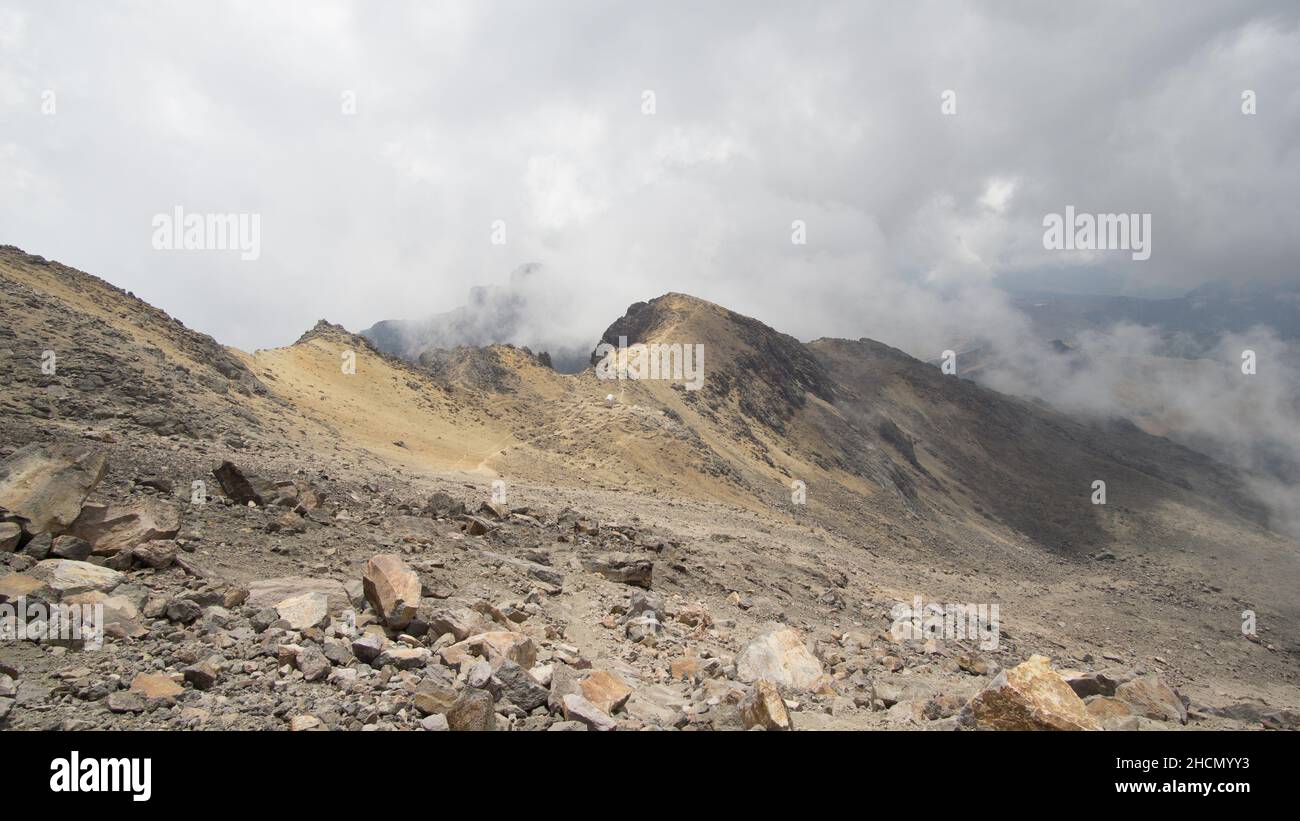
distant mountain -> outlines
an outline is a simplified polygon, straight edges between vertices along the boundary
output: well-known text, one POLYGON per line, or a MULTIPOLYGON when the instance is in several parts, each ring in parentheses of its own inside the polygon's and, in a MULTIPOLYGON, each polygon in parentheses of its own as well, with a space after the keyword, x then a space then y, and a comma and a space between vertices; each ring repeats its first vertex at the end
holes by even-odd
POLYGON ((548 356, 542 359, 561 372, 572 373, 585 367, 591 345, 560 338, 554 330, 564 305, 548 281, 545 270, 539 263, 527 263, 512 271, 508 286, 477 286, 470 288, 466 305, 422 319, 408 320, 383 320, 360 333, 380 350, 413 362, 436 364, 441 357, 435 353, 463 346, 481 347, 496 344, 514 344, 548 356))
POLYGON ((1040 338, 1074 340, 1083 330, 1104 330, 1120 322, 1161 327, 1164 331, 1169 356, 1195 357, 1212 347, 1224 332, 1242 332, 1258 325, 1270 326, 1282 340, 1300 340, 1300 286, 1282 287, 1231 285, 1204 285, 1181 297, 1164 299, 1085 295, 1070 295, 1041 292, 1019 292, 1012 302, 1032 320, 1040 338))

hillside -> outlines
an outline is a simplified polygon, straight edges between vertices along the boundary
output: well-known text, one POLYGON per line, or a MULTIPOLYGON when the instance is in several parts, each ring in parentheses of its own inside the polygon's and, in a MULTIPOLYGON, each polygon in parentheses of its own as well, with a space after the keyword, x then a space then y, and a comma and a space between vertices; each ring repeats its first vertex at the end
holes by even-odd
MULTIPOLYGON (((15 728, 209 726, 260 728, 317 722, 328 728, 418 727, 435 715, 528 730, 560 724, 718 728, 746 727, 757 691, 747 666, 771 621, 798 631, 780 658, 820 671, 814 682, 773 670, 799 728, 962 728, 980 721, 976 695, 1035 652, 1049 655, 1065 679, 1106 671, 1115 679, 1177 686, 1199 728, 1261 726, 1291 721, 1300 699, 1295 670, 1297 543, 1268 530, 1264 510, 1235 470, 1120 420, 1091 424, 952 376, 877 342, 825 339, 805 344, 759 321, 680 293, 633 305, 596 343, 703 346, 701 379, 602 379, 597 345, 585 371, 559 374, 526 349, 505 345, 440 349, 416 363, 381 352, 371 341, 323 321, 285 349, 233 351, 91 275, 6 247, 0 249, 3 381, 0 495, 26 505, 18 467, 57 465, 67 447, 104 456, 106 473, 79 495, 82 524, 36 533, 31 516, 14 507, 0 596, 33 589, 41 563, 66 552, 119 575, 103 588, 122 613, 121 635, 101 650, 66 655, 48 644, 8 643, 0 651, 28 686, 0 719, 15 728), (890 635, 891 607, 913 599, 1000 605, 999 646, 986 649, 967 639, 911 643, 890 635), (362 589, 377 554, 397 556, 416 577, 412 614, 397 619, 362 589), (576 686, 593 699, 609 683, 592 671, 607 673, 631 688, 623 703, 582 719, 563 702, 576 686), (133 677, 160 673, 180 683, 160 709, 132 708, 133 677), (290 599, 319 592, 322 613, 305 625, 290 599), (1260 636, 1242 637, 1242 610, 1257 612, 1260 636), (120 513, 110 543, 100 504, 120 513), (205 481, 211 502, 194 505, 191 484, 205 481), (1091 504, 1096 479, 1107 483, 1107 504, 1091 504), (56 351, 53 373, 40 370, 44 350, 56 351)), ((1137 713, 1111 716, 1113 727, 1166 726, 1137 713)))

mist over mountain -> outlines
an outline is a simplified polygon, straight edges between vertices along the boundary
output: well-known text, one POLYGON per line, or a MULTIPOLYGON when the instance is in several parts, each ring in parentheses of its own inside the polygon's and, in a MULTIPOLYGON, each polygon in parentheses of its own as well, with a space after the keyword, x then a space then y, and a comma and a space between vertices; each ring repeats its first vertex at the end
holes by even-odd
POLYGON ((1227 284, 1199 287, 1181 298, 1164 299, 1040 293, 1015 295, 1008 300, 1019 321, 1001 324, 982 322, 976 338, 958 351, 958 373, 1003 392, 1035 399, 1082 418, 1129 420, 1147 432, 1166 437, 1244 470, 1245 480, 1270 508, 1274 528, 1300 534, 1300 290, 1295 285, 1227 284))
POLYGON ((572 302, 563 295, 545 267, 538 263, 527 263, 512 270, 507 285, 472 286, 469 290, 466 305, 422 319, 381 320, 360 333, 381 350, 414 362, 429 362, 436 352, 464 346, 476 347, 497 344, 514 344, 548 356, 552 367, 561 372, 572 373, 585 368, 591 345, 582 341, 581 323, 570 323, 566 330, 560 318, 572 312, 572 302))

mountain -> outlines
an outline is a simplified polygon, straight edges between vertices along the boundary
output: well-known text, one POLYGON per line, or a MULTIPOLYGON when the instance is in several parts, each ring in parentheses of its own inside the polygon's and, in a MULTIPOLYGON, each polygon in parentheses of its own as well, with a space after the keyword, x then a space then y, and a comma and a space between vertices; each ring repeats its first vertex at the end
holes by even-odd
POLYGON ((1046 294, 1020 296, 1015 304, 1031 321, 1031 331, 1011 339, 984 342, 958 353, 957 370, 962 376, 993 388, 1023 395, 1082 416, 1127 419, 1148 433, 1167 438, 1241 470, 1255 497, 1269 500, 1272 527, 1300 535, 1295 488, 1300 479, 1300 367, 1300 293, 1294 287, 1219 285, 1201 287, 1180 298, 1163 300, 1046 294))
POLYGON ((2 602, 22 591, 50 597, 82 595, 59 581, 70 573, 112 605, 116 625, 102 649, 59 656, 33 641, 6 645, 4 658, 40 696, 0 709, 6 726, 123 728, 418 727, 424 722, 542 730, 566 719, 590 726, 732 728, 786 720, 799 729, 985 727, 980 693, 997 686, 997 670, 1024 664, 1097 700, 1097 681, 1127 682, 1164 706, 1140 711, 1108 695, 1106 726, 1286 727, 1300 701, 1294 667, 1300 544, 1269 529, 1268 511, 1238 470, 1120 420, 1087 421, 962 380, 871 339, 801 341, 723 307, 676 292, 633 305, 584 351, 582 371, 562 374, 515 344, 445 347, 421 364, 385 351, 378 342, 322 320, 290 347, 248 353, 224 347, 94 276, 7 247, 0 248, 4 443, 0 444, 2 602), (966 634, 919 642, 894 634, 896 608, 919 597, 930 603, 998 605, 1001 620, 983 642, 966 634), (33 508, 54 498, 72 505, 74 523, 41 530, 33 508), (801 703, 792 715, 755 717, 766 685, 801 703), (660 357, 661 379, 634 379, 649 352, 660 357), (67 480, 103 456, 102 479, 67 480), (179 699, 185 710, 144 709, 156 697, 179 699), (97 568, 48 565, 66 553, 97 568), (1242 635, 1244 610, 1255 614, 1259 635, 1242 635), (1106 504, 1093 504, 1094 482, 1106 482, 1106 504), (194 481, 206 483, 206 502, 194 503, 194 481), (1055 672, 1026 659, 1050 654, 1055 672))
POLYGON ((360 332, 380 350, 416 362, 436 362, 440 352, 460 347, 477 347, 506 343, 535 348, 554 367, 565 373, 577 372, 584 364, 586 349, 556 332, 553 318, 564 310, 563 299, 539 263, 530 263, 517 268, 511 273, 508 286, 477 286, 470 288, 467 303, 460 307, 419 320, 384 320, 360 332))
POLYGON ((1163 299, 1025 292, 1016 295, 1012 303, 1031 319, 1040 338, 1074 340, 1085 330, 1105 330, 1120 322, 1160 327, 1165 337, 1164 356, 1196 358, 1211 348, 1225 332, 1241 333, 1260 325, 1270 327, 1282 340, 1300 340, 1300 289, 1293 287, 1225 284, 1203 285, 1181 297, 1163 299))

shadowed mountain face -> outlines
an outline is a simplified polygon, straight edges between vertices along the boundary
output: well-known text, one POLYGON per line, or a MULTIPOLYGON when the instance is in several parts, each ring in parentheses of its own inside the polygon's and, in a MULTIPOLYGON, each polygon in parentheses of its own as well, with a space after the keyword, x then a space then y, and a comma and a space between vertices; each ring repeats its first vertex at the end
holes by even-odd
POLYGON ((1239 469, 1251 495, 1268 504, 1272 527, 1300 535, 1296 488, 1300 477, 1300 292, 1293 287, 1215 285, 1200 288, 1179 299, 1156 299, 1048 294, 1021 295, 1015 302, 1030 322, 1025 332, 986 339, 956 354, 957 374, 1003 392, 1031 398, 1085 420, 1127 419, 1148 433, 1172 440, 1239 469))
POLYGON ((514 269, 507 286, 478 286, 471 288, 466 305, 420 320, 383 320, 360 333, 381 350, 414 362, 425 358, 437 363, 441 358, 434 353, 465 346, 480 347, 495 344, 515 344, 548 355, 552 367, 561 372, 572 373, 583 369, 586 351, 584 345, 557 338, 551 328, 556 327, 552 318, 565 309, 562 299, 552 291, 542 265, 531 263, 514 269))
MULTIPOLYGON (((640 697, 706 701, 711 687, 672 673, 668 664, 699 650, 733 659, 768 620, 785 621, 812 636, 834 685, 882 709, 825 713, 825 727, 882 726, 888 714, 867 690, 906 668, 901 685, 924 687, 919 704, 943 694, 966 700, 983 684, 956 666, 958 645, 932 653, 880 638, 892 604, 912 599, 1000 603, 1006 637, 994 658, 1005 667, 1043 650, 1082 670, 1107 652, 1221 701, 1225 692, 1287 706, 1300 700, 1288 676, 1300 614, 1294 596, 1300 545, 1269 530, 1267 510, 1240 471, 1119 419, 1080 419, 958 377, 873 340, 821 339, 807 343, 713 303, 676 293, 634 304, 599 337, 603 344, 700 350, 701 380, 616 378, 586 346, 580 373, 560 373, 513 345, 455 346, 442 333, 481 332, 468 312, 427 337, 413 358, 389 354, 381 342, 395 327, 383 322, 362 338, 324 320, 289 347, 248 353, 225 347, 99 279, 11 248, 0 248, 2 458, 48 444, 103 448, 108 473, 87 504, 166 503, 178 513, 184 555, 205 586, 251 587, 271 579, 340 586, 358 579, 374 553, 400 554, 418 566, 421 590, 438 591, 428 604, 471 619, 502 614, 491 630, 522 630, 556 660, 576 646, 587 659, 624 659, 640 697), (650 655, 622 625, 629 579, 642 586, 652 566, 654 591, 675 602, 701 603, 724 625, 665 628, 650 655), (267 509, 223 496, 212 469, 227 460, 277 481, 256 483, 325 507, 267 509), (1243 608, 1269 626, 1269 647, 1241 638, 1243 608), (196 507, 188 499, 193 480, 206 480, 214 502, 196 507), (507 505, 479 507, 499 487, 510 493, 507 505), (42 369, 46 350, 57 354, 57 367, 42 369), (468 512, 450 513, 468 496, 468 512)), ((199 581, 137 567, 131 579, 164 601, 191 595, 199 581)), ((294 700, 330 706, 333 683, 284 679, 294 700)), ((226 704, 236 727, 280 726, 275 710, 226 704)), ((462 686, 436 653, 434 629, 407 649, 430 651, 431 676, 462 686)), ((141 626, 148 659, 175 660, 168 637, 141 626)), ((678 713, 634 701, 635 722, 671 725, 678 713)), ((0 563, 25 574, 36 538, 24 538, 18 552, 0 551, 0 563)), ((510 299, 481 293, 476 304, 498 317, 513 317, 510 299)), ((137 726, 163 715, 101 712, 111 727, 137 726)), ((127 682, 139 671, 117 657, 104 664, 127 682)), ((346 695, 381 713, 365 684, 346 695)), ((346 667, 351 657, 333 646, 325 663, 346 667)), ((1076 367, 1067 345, 1056 352, 1062 368, 1076 367)), ((261 654, 261 637, 247 642, 250 662, 261 654)), ((257 614, 231 605, 240 626, 257 614)), ((517 718, 544 728, 557 716, 517 718)))
MULTIPOLYGON (((1145 509, 1157 509, 1162 501, 1198 506, 1232 520, 1259 526, 1267 522, 1266 508, 1243 490, 1242 476, 1226 466, 1120 420, 1088 423, 952 376, 878 342, 823 339, 805 345, 757 321, 692 297, 672 293, 647 303, 637 303, 601 337, 604 343, 703 343, 706 363, 704 386, 699 392, 667 391, 666 401, 680 400, 716 438, 749 444, 754 459, 778 464, 791 455, 805 464, 788 468, 793 476, 809 467, 850 492, 855 480, 867 480, 910 510, 932 516, 973 514, 1016 532, 1048 550, 1074 554, 1104 549, 1116 520, 1088 502, 1094 480, 1125 488, 1126 497, 1145 509)), ((666 393, 652 384, 641 383, 651 392, 666 393)))

